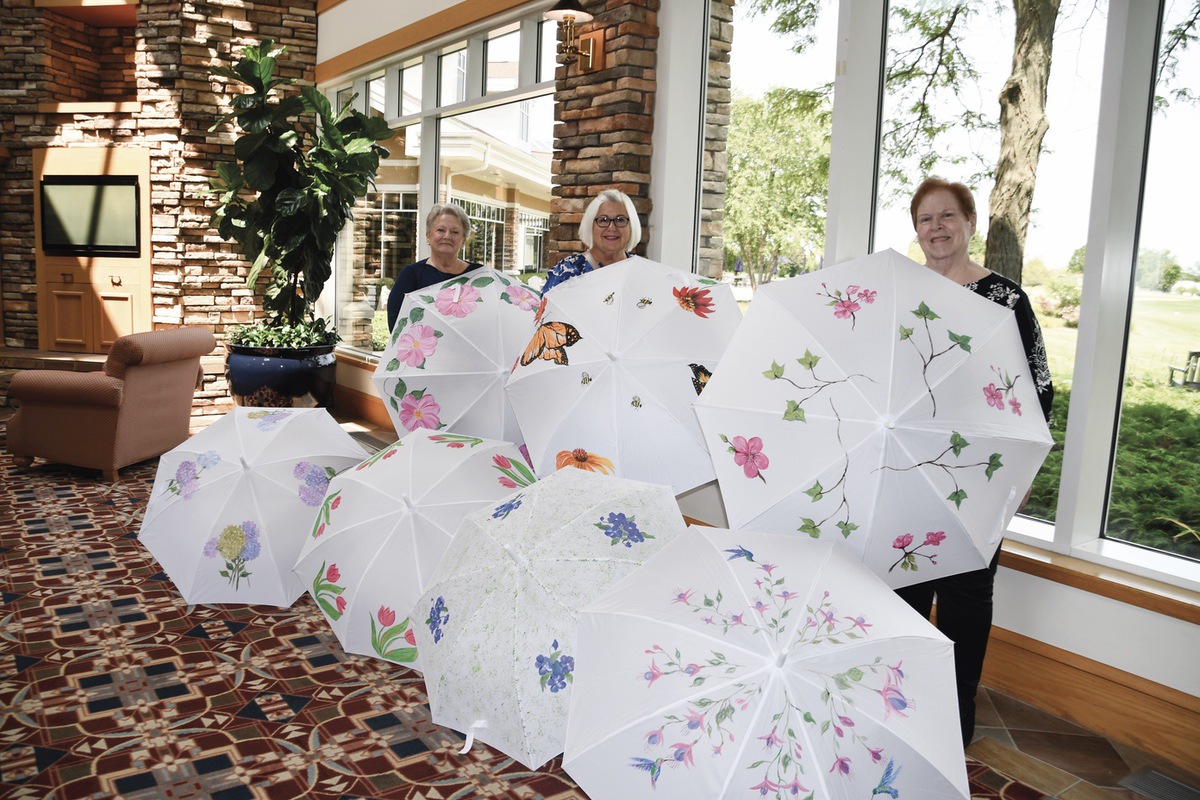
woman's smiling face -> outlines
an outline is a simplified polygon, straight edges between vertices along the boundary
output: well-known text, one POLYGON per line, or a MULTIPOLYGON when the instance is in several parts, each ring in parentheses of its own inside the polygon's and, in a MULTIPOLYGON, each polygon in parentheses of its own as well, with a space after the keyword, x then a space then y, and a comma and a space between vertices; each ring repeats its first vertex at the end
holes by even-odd
POLYGON ((606 227, 601 227, 598 222, 593 222, 593 250, 601 262, 606 264, 623 258, 630 234, 630 228, 628 224, 628 214, 623 203, 612 201, 606 201, 600 205, 595 220, 605 217, 612 219, 619 217, 626 219, 626 227, 620 227, 614 222, 606 227))
POLYGON ((944 189, 936 189, 925 196, 918 207, 916 215, 916 230, 919 244, 928 261, 942 261, 966 255, 971 237, 975 231, 975 220, 966 216, 953 193, 944 189))

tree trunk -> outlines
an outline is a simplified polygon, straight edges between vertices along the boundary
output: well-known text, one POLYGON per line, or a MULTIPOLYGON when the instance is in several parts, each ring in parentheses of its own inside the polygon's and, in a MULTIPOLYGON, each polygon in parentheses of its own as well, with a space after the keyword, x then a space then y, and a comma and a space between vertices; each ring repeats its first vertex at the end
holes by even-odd
POLYGON ((990 197, 990 212, 985 260, 985 267, 1020 282, 1024 257, 1024 249, 1042 143, 1049 126, 1045 112, 1048 81, 1052 58, 1053 38, 1061 0, 1012 0, 1017 17, 1012 72, 1000 94, 1000 119, 1001 141, 994 185, 990 197))

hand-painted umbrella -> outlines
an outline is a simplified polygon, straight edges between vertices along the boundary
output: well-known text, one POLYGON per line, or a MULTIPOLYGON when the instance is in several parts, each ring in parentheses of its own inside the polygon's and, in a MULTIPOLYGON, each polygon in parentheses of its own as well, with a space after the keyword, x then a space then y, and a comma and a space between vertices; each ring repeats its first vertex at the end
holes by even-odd
POLYGON ((189 604, 228 603, 290 606, 305 589, 291 571, 315 511, 321 506, 331 478, 362 460, 365 450, 323 409, 281 409, 238 407, 162 457, 138 538, 159 562, 189 604))
POLYGON ((490 507, 516 487, 531 485, 535 479, 514 444, 463 435, 420 430, 412 433, 335 478, 306 536, 294 572, 307 587, 347 652, 363 654, 420 669, 414 633, 407 613, 419 596, 464 516, 484 506, 490 507))
POLYGON ((533 320, 540 296, 536 291, 494 269, 481 268, 406 295, 388 345, 380 357, 373 379, 399 436, 418 429, 448 429, 467 435, 511 441, 519 440, 520 434, 504 390, 505 380, 534 328, 533 320))
POLYGON ((670 488, 564 469, 479 512, 467 515, 411 615, 418 623, 416 635, 434 721, 470 734, 535 769, 563 750, 568 702, 575 663, 575 610, 635 569, 643 560, 686 531, 670 488))
POLYGON ((636 256, 564 283, 546 294, 539 325, 508 381, 507 390, 535 467, 543 474, 568 465, 671 486, 677 495, 715 477, 692 405, 720 360, 742 317, 729 285, 697 277, 636 256))
POLYGON ((694 527, 580 612, 576 678, 572 693, 564 768, 594 800, 637 798, 807 798, 811 800, 876 797, 966 800, 968 789, 958 719, 951 643, 841 547, 802 537, 694 527))
POLYGON ((1051 445, 1012 312, 889 250, 844 264, 760 287, 734 340, 696 408, 713 459, 731 527, 841 540, 893 587, 985 567, 1051 445))

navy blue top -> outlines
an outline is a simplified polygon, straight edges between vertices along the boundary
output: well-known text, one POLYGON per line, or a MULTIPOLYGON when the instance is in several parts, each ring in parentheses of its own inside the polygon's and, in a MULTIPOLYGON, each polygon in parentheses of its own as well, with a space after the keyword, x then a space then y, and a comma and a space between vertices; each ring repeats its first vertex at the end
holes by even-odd
MULTIPOLYGON (((423 259, 404 267, 397 277, 388 298, 387 310, 389 331, 394 328, 405 295, 413 291, 456 277, 458 275, 444 272, 428 262, 428 259, 423 259)), ((464 273, 481 267, 481 264, 469 263, 464 273)))

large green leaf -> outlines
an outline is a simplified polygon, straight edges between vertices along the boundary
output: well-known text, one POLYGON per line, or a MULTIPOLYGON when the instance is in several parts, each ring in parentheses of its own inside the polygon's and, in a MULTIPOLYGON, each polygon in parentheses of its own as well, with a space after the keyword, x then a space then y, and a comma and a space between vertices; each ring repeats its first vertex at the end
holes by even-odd
POLYGON ((303 208, 307 201, 307 195, 302 191, 297 189, 290 188, 280 191, 276 198, 275 204, 277 212, 281 214, 288 215, 296 214, 303 208))
POLYGON ((268 149, 262 148, 251 158, 244 162, 244 177, 248 187, 259 192, 265 191, 275 186, 278 161, 277 156, 268 149))

